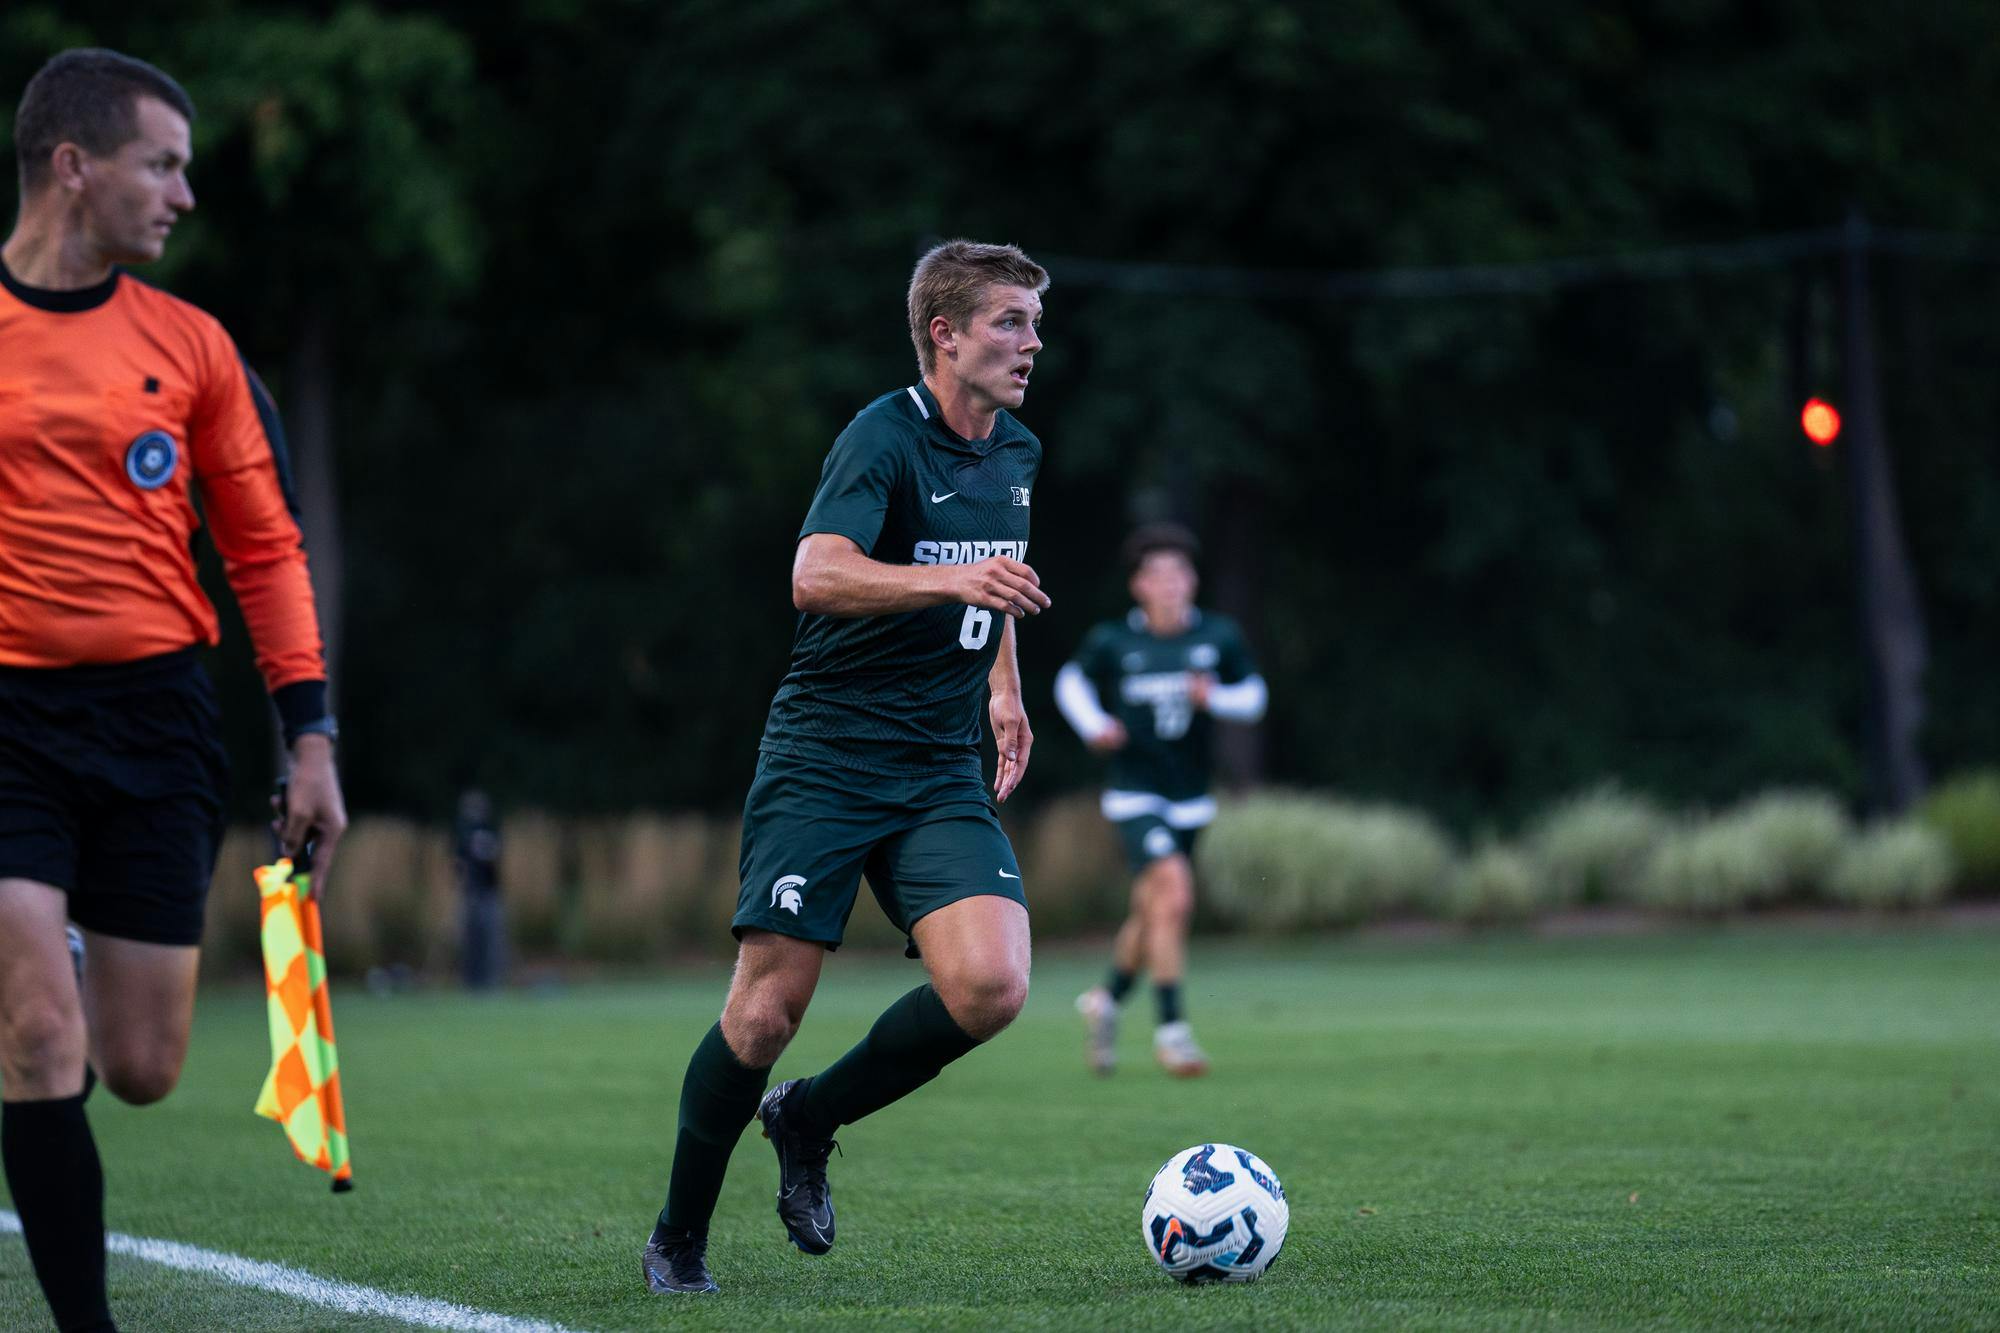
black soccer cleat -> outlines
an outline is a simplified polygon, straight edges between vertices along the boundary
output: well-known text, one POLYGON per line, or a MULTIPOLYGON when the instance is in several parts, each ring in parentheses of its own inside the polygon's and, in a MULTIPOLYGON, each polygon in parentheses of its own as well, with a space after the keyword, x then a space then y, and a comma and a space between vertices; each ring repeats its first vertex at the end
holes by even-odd
POLYGON ((771 1141, 779 1159, 780 1178, 776 1209, 793 1243, 806 1254, 819 1255, 830 1251, 835 1239, 835 1219, 826 1172, 829 1155, 837 1145, 832 1138, 810 1138, 797 1131, 790 1118, 796 1110, 785 1105, 803 1080, 789 1080, 770 1090, 761 1100, 757 1113, 765 1137, 771 1141))
POLYGON ((705 1265, 706 1236, 690 1236, 683 1239, 662 1241, 657 1235, 649 1240, 642 1253, 642 1273, 649 1291, 657 1294, 680 1293, 711 1293, 720 1291, 705 1265))

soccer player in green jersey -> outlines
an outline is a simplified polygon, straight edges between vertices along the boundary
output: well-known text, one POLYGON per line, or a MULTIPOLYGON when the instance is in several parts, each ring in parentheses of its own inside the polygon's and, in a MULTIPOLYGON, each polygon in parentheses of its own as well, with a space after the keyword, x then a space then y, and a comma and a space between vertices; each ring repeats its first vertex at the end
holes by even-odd
POLYGON ((1216 813, 1210 795, 1210 718, 1252 723, 1263 715, 1268 693, 1235 622, 1195 608, 1197 546, 1192 534, 1174 524, 1141 527, 1127 542, 1125 551, 1135 609, 1124 619, 1095 625, 1057 679, 1057 700, 1066 719, 1092 749, 1110 756, 1109 786, 1102 795, 1102 810, 1119 830, 1135 878, 1129 914, 1116 935, 1109 979, 1076 1001, 1088 1027, 1090 1066, 1103 1075, 1114 1070, 1117 1012, 1143 968, 1151 971, 1158 1002, 1155 1055, 1167 1072, 1187 1078, 1205 1073, 1209 1065, 1184 1015, 1181 992, 1194 887, 1190 857, 1195 837, 1216 813))
POLYGON ((906 305, 922 379, 870 402, 834 442, 797 543, 791 590, 799 615, 790 668, 772 702, 743 816, 735 972, 720 1020, 701 1040, 685 1073, 667 1200, 641 1258, 644 1278, 653 1292, 716 1291, 706 1265, 707 1230, 733 1146, 754 1114, 779 1155, 778 1213, 792 1241, 806 1254, 826 1253, 835 1237, 826 1166, 835 1130, 901 1099, 1010 1023, 1027 997, 1030 940, 1020 868, 994 812, 1024 777, 1032 743, 1016 662, 1014 621, 1051 605, 1025 555, 1041 443, 1009 414, 1022 403, 1039 342, 1045 272, 1016 248, 953 240, 928 252, 915 268, 906 305), (863 875, 930 978, 889 1006, 858 1045, 821 1073, 764 1091, 769 1071, 800 1025, 827 954, 839 945, 863 875), (982 695, 998 750, 992 793, 984 787, 980 759, 982 695))

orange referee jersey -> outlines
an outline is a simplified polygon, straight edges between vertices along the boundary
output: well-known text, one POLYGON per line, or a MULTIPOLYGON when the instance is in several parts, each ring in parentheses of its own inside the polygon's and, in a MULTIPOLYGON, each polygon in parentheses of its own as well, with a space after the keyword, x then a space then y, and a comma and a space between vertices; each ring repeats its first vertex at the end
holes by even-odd
POLYGON ((218 615, 197 582, 191 539, 205 520, 244 616, 268 689, 325 678, 322 647, 300 531, 288 499, 289 481, 275 411, 219 322, 198 308, 122 273, 83 291, 54 292, 24 287, 0 266, 0 666, 41 667, 118 663, 219 641, 218 615))

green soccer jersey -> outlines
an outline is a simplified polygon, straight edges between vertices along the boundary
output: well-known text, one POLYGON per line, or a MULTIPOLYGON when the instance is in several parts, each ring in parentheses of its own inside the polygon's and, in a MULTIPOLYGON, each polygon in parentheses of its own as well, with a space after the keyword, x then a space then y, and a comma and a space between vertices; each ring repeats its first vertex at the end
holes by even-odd
POLYGON ((1161 638, 1148 631, 1142 614, 1134 609, 1124 620, 1102 622, 1089 632, 1072 660, 1092 684, 1105 711, 1123 725, 1128 736, 1124 746, 1111 754, 1108 786, 1115 791, 1151 793, 1176 802, 1203 797, 1210 784, 1212 720, 1208 712, 1194 709, 1188 692, 1191 674, 1206 674, 1229 686, 1258 674, 1240 628, 1226 616, 1195 611, 1181 633, 1161 638))
MULTIPOLYGON (((766 751, 883 774, 957 770, 980 773, 981 705, 1001 639, 1000 613, 960 604, 900 614, 852 618, 800 613, 788 672, 775 694, 761 743, 766 751)), ((1031 491, 1043 455, 1039 440, 1005 411, 998 412, 991 438, 968 442, 945 425, 934 396, 921 384, 880 397, 862 410, 837 439, 823 466, 821 480, 799 537, 825 532, 849 538, 872 559, 894 565, 968 564, 998 556, 1027 559, 1031 491)))

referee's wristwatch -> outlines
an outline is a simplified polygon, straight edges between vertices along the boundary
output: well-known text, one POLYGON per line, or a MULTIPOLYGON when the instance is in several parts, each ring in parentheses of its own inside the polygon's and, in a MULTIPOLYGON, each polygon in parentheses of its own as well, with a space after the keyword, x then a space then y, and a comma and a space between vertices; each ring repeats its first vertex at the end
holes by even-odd
POLYGON ((338 742, 339 733, 337 721, 331 714, 292 728, 285 741, 288 749, 302 736, 311 735, 324 735, 331 742, 338 742))

